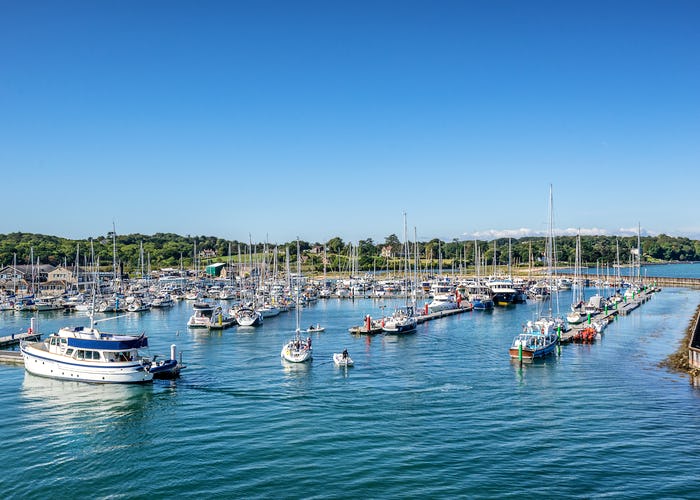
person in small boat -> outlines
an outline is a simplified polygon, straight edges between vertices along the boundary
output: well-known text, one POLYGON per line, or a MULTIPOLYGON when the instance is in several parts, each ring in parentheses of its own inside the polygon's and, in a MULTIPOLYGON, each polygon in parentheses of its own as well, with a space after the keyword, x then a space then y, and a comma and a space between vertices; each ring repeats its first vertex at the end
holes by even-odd
POLYGON ((342 353, 342 357, 343 359, 347 359, 348 357, 348 352, 346 348, 345 348, 342 353))
POLYGON ((310 325, 308 329, 309 331, 314 330, 314 325, 312 325, 314 324, 310 325))

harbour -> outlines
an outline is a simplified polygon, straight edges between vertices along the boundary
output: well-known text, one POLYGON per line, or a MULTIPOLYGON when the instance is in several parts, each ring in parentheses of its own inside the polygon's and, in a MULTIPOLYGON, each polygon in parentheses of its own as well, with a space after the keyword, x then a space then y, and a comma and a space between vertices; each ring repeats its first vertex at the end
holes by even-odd
MULTIPOLYGON (((188 367, 177 381, 157 381, 145 386, 105 386, 35 377, 18 366, 0 365, 0 395, 6 403, 0 413, 7 426, 11 455, 7 471, 14 479, 2 484, 11 497, 37 497, 47 494, 89 494, 105 498, 117 487, 127 496, 163 495, 172 489, 237 497, 274 497, 279 477, 300 461, 305 463, 303 476, 288 490, 288 497, 329 496, 328 483, 344 484, 361 496, 407 497, 416 495, 485 497, 519 495, 535 490, 544 496, 635 496, 651 491, 660 496, 684 496, 685 461, 700 451, 689 440, 700 398, 684 378, 660 370, 656 365, 674 347, 700 298, 696 290, 670 288, 649 295, 643 307, 620 306, 629 313, 610 322, 600 340, 588 345, 561 345, 555 354, 528 364, 508 359, 507 347, 514 334, 537 312, 535 301, 486 311, 466 311, 420 323, 416 332, 408 335, 351 335, 347 330, 368 314, 379 317, 402 300, 378 299, 320 299, 301 309, 302 324, 324 325, 324 332, 313 334, 314 361, 294 366, 279 360, 279 347, 294 329, 294 314, 282 313, 257 328, 215 330, 187 329, 193 303, 181 300, 169 309, 126 315, 108 322, 110 330, 148 333, 152 352, 166 352, 169 344, 178 343, 188 367), (54 464, 39 480, 33 475, 30 460, 37 453, 54 464), (345 347, 353 357, 354 368, 337 368, 331 356, 345 347), (572 459, 587 471, 585 475, 561 472, 572 459), (580 432, 572 432, 571 425, 586 425, 586 447, 581 447, 580 432), (658 480, 655 486, 630 480, 641 475, 658 480), (129 446, 108 446, 110 439, 135 443, 129 446), (114 461, 128 465, 117 475, 112 468, 114 461), (88 485, 76 478, 88 474, 97 480, 88 485), (48 431, 58 424, 67 432, 57 435, 48 431), (187 476, 175 472, 194 463, 187 476), (31 429, 34 439, 28 443, 23 436, 31 429), (535 482, 532 471, 543 471, 535 482)), ((60 326, 87 322, 85 314, 42 312, 37 329, 47 333, 60 326)), ((29 313, 2 312, 2 330, 21 331, 32 317, 29 313)), ((561 292, 560 303, 569 304, 571 292, 561 292)))
POLYGON ((636 3, 494 2, 170 2, 166 7, 140 2, 9 2, 0 19, 3 57, 1 147, 5 215, 0 221, 0 413, 4 444, 0 490, 7 499, 380 499, 696 499, 700 400, 700 232, 697 195, 698 67, 700 3, 656 1, 636 3))

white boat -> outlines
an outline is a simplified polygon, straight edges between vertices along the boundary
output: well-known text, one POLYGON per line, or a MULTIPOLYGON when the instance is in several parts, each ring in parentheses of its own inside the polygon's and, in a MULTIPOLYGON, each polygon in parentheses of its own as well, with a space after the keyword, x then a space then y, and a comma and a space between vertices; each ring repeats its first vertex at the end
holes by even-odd
POLYGON ((350 367, 354 365, 354 362, 347 352, 347 349, 341 353, 333 353, 333 359, 336 366, 345 367, 350 367))
POLYGON ((252 308, 248 307, 242 307, 237 309, 234 316, 239 326, 258 326, 262 325, 263 321, 263 317, 259 312, 252 308))
MULTIPOLYGON (((296 288, 296 328, 294 337, 283 346, 281 352, 281 358, 287 362, 296 363, 302 363, 312 360, 312 350, 311 339, 309 336, 304 342, 301 338, 300 323, 301 306, 300 302, 299 285, 296 288)), ((300 259, 297 259, 297 276, 301 276, 300 259)), ((297 255, 301 255, 299 248, 300 247, 299 240, 297 240, 297 255)))
POLYGON ((137 298, 129 303, 127 307, 127 312, 141 312, 145 311, 150 310, 151 304, 142 300, 137 298))
MULTIPOLYGON (((522 332, 515 337, 509 349, 510 358, 527 359, 533 359, 543 357, 555 352, 561 333, 569 330, 570 326, 562 318, 552 316, 552 300, 546 303, 549 307, 548 314, 542 314, 541 306, 542 302, 538 303, 538 319, 534 321, 528 321, 522 332)), ((552 189, 550 185, 550 197, 548 231, 545 248, 545 258, 547 265, 547 273, 546 286, 551 289, 558 306, 558 291, 556 287, 552 287, 553 279, 554 260, 553 203, 552 189)))
POLYGON ((97 304, 96 303, 95 309, 99 312, 124 312, 126 304, 124 299, 119 296, 115 294, 115 295, 105 298, 97 304))
POLYGON ((571 312, 567 314, 566 319, 569 324, 575 324, 582 323, 587 317, 584 300, 584 287, 580 280, 581 258, 580 230, 579 232, 576 241, 575 256, 574 279, 572 283, 573 291, 572 297, 571 312))
POLYGON ((427 306, 428 313, 434 313, 445 310, 449 310, 456 309, 459 307, 456 302, 453 293, 440 293, 434 295, 433 299, 427 306))
POLYGON ((307 333, 318 333, 323 332, 325 331, 325 327, 323 327, 319 324, 315 325, 312 325, 304 331, 307 333))
POLYGON ((417 325, 417 321, 413 313, 413 308, 407 305, 406 307, 397 309, 391 316, 382 319, 382 328, 383 332, 391 334, 399 334, 415 332, 417 325))
POLYGON ((154 297, 151 303, 151 307, 156 308, 163 308, 170 307, 174 306, 174 301, 172 297, 169 293, 165 292, 154 297))
POLYGON ((522 333, 515 338, 509 350, 510 358, 533 359, 546 356, 554 351, 558 343, 559 337, 558 333, 554 328, 554 323, 539 320, 534 323, 530 321, 525 326, 522 333))
POLYGON ((300 363, 312 360, 312 350, 311 339, 301 340, 298 329, 295 337, 285 344, 281 351, 281 357, 286 361, 294 363, 300 363))
POLYGON ((415 332, 417 327, 417 320, 415 316, 414 303, 409 300, 408 285, 409 281, 408 262, 408 257, 410 254, 406 232, 406 216, 404 212, 404 252, 405 258, 403 259, 404 269, 404 294, 405 306, 397 308, 391 316, 383 318, 381 321, 383 332, 387 334, 402 334, 415 332))
POLYGON ((151 381, 154 375, 149 370, 152 363, 150 358, 141 354, 139 350, 148 346, 148 341, 146 335, 122 335, 103 333, 92 327, 64 327, 43 341, 33 342, 22 342, 20 346, 26 370, 36 375, 60 379, 99 383, 141 383, 151 381))
POLYGON ((266 304, 256 310, 263 318, 272 317, 279 315, 281 311, 279 308, 271 304, 266 304))
POLYGON ((64 309, 64 305, 63 301, 59 298, 47 297, 42 297, 44 298, 39 298, 34 301, 34 310, 39 311, 45 311, 60 310, 64 309))
POLYGON ((229 316, 224 314, 221 307, 209 302, 196 302, 192 305, 194 310, 188 321, 187 326, 191 328, 216 328, 221 329, 232 325, 234 320, 229 316))

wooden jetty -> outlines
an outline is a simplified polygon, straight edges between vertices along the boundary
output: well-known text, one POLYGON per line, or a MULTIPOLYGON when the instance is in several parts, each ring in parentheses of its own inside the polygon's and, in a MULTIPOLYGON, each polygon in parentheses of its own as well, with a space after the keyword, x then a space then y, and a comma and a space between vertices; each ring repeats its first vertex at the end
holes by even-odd
POLYGON ((417 323, 421 324, 422 323, 436 319, 457 314, 468 312, 474 309, 470 307, 461 307, 454 309, 449 309, 435 312, 435 313, 422 314, 416 317, 417 323))
POLYGON ((656 287, 640 292, 635 298, 618 303, 614 307, 590 316, 590 320, 585 321, 579 324, 573 325, 569 331, 560 333, 560 343, 567 343, 572 342, 577 335, 583 330, 590 327, 592 323, 602 321, 606 323, 614 320, 616 316, 625 316, 636 309, 642 304, 650 300, 653 293, 657 291, 656 287))
POLYGON ((0 350, 0 363, 15 364, 24 364, 23 358, 20 351, 16 351, 0 350))
MULTIPOLYGON (((700 288, 700 278, 668 277, 647 277, 642 278, 642 282, 652 287, 670 287, 693 288, 700 288)), ((576 276, 568 273, 557 273, 557 278, 565 277, 573 280, 582 278, 590 283, 594 281, 596 277, 593 275, 576 276)), ((635 278, 626 277, 622 278, 627 281, 635 278)))
MULTIPOLYGON (((458 307, 460 308, 450 309, 439 311, 433 313, 421 314, 415 317, 418 324, 444 317, 467 312, 472 311, 473 307, 458 307)), ((364 325, 355 326, 348 328, 349 332, 353 334, 376 334, 382 332, 381 322, 366 315, 364 325)))
POLYGON ((0 348, 4 348, 18 345, 22 341, 33 341, 40 340, 42 334, 34 332, 24 332, 20 333, 14 334, 8 336, 0 337, 0 348))

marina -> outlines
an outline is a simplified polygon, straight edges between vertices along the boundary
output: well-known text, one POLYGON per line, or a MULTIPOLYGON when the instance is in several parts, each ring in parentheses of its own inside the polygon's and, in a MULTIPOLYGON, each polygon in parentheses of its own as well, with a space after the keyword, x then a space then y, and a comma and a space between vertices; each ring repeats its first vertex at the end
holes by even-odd
POLYGON ((5 215, 0 221, 0 416, 3 432, 1 495, 13 499, 366 499, 698 499, 696 466, 700 457, 700 237, 697 162, 700 3, 656 2, 209 2, 70 2, 8 2, 1 19, 3 67, 1 136, 5 215))
MULTIPOLYGON (((664 442, 673 441, 667 429, 683 425, 682 414, 659 411, 658 400, 673 395, 691 405, 678 383, 654 366, 671 348, 685 325, 666 318, 690 316, 700 296, 688 289, 667 289, 649 295, 645 305, 619 317, 608 325, 602 337, 592 345, 563 345, 545 359, 524 363, 509 359, 507 348, 514 334, 535 314, 535 302, 481 311, 440 311, 420 322, 415 332, 404 335, 351 335, 347 329, 367 315, 378 319, 402 299, 322 299, 302 306, 303 324, 324 325, 323 333, 312 333, 314 361, 292 364, 280 359, 280 348, 298 328, 294 313, 281 313, 257 328, 191 329, 185 325, 193 310, 193 302, 180 300, 171 307, 111 319, 110 330, 148 331, 150 351, 166 353, 170 344, 177 344, 189 366, 177 380, 155 380, 146 386, 104 387, 36 377, 18 366, 0 364, 1 395, 7 404, 1 416, 10 424, 9 443, 17 443, 28 427, 40 429, 58 421, 80 439, 74 443, 83 451, 31 486, 32 494, 88 491, 79 481, 57 481, 68 468, 81 475, 83 458, 90 462, 92 474, 129 492, 159 496, 174 487, 197 493, 216 488, 217 494, 249 497, 274 495, 276 478, 291 466, 291 456, 306 456, 312 472, 288 492, 294 497, 324 491, 320 476, 352 486, 359 494, 369 496, 406 496, 437 491, 424 485, 425 478, 440 480, 453 495, 486 496, 490 493, 524 490, 504 486, 496 469, 516 465, 499 451, 504 445, 514 454, 525 453, 520 437, 526 427, 528 440, 547 442, 547 430, 535 424, 542 419, 556 421, 575 411, 578 420, 598 419, 597 430, 588 431, 588 439, 605 449, 627 443, 615 453, 578 455, 584 468, 604 460, 623 477, 593 474, 585 481, 569 482, 559 473, 546 474, 549 485, 539 490, 543 495, 578 495, 614 490, 625 496, 640 492, 627 474, 652 473, 643 457, 649 452, 645 444, 628 445, 640 431, 622 430, 604 417, 619 405, 632 406, 628 417, 642 423, 642 429, 652 427, 664 442), (144 440, 138 447, 115 448, 109 461, 99 452, 106 433, 122 433, 120 422, 140 427, 144 440), (167 465, 183 447, 192 459, 221 475, 212 485, 210 472, 195 472, 183 478, 167 465), (112 476, 110 464, 114 458, 124 463, 139 462, 148 472, 149 482, 112 476), (377 453, 385 467, 328 468, 328 462, 371 463, 377 453), (418 446, 410 455, 420 462, 406 467, 400 447, 393 451, 389 443, 418 446), (288 441, 300 431, 294 422, 302 414, 310 427, 293 447, 288 441), (352 370, 342 365, 342 350, 351 352, 352 370), (556 399, 556 406, 542 406, 542 397, 556 399), (492 472, 480 472, 470 464, 475 461, 492 472), (97 433, 85 434, 87 422, 97 433), (88 419, 71 417, 80 410, 88 419), (338 450, 338 439, 347 444, 338 450)), ((557 424, 557 445, 526 449, 533 468, 577 455, 578 438, 557 424)), ((42 312, 39 327, 45 334, 67 325, 89 324, 85 313, 42 312)), ((17 479, 8 486, 11 497, 28 495, 26 460, 17 456, 9 470, 17 479)), ((57 457, 72 439, 46 436, 35 442, 47 460, 57 457)), ((29 312, 2 312, 2 331, 22 331, 33 317, 29 312)), ((665 446, 666 462, 677 463, 682 456, 665 446)), ((519 483, 531 488, 526 474, 514 473, 519 483)), ((107 486, 89 490, 94 495, 109 496, 107 486)), ((668 495, 677 490, 671 485, 655 490, 668 495)), ((567 304, 570 292, 561 293, 561 304, 567 304)))

